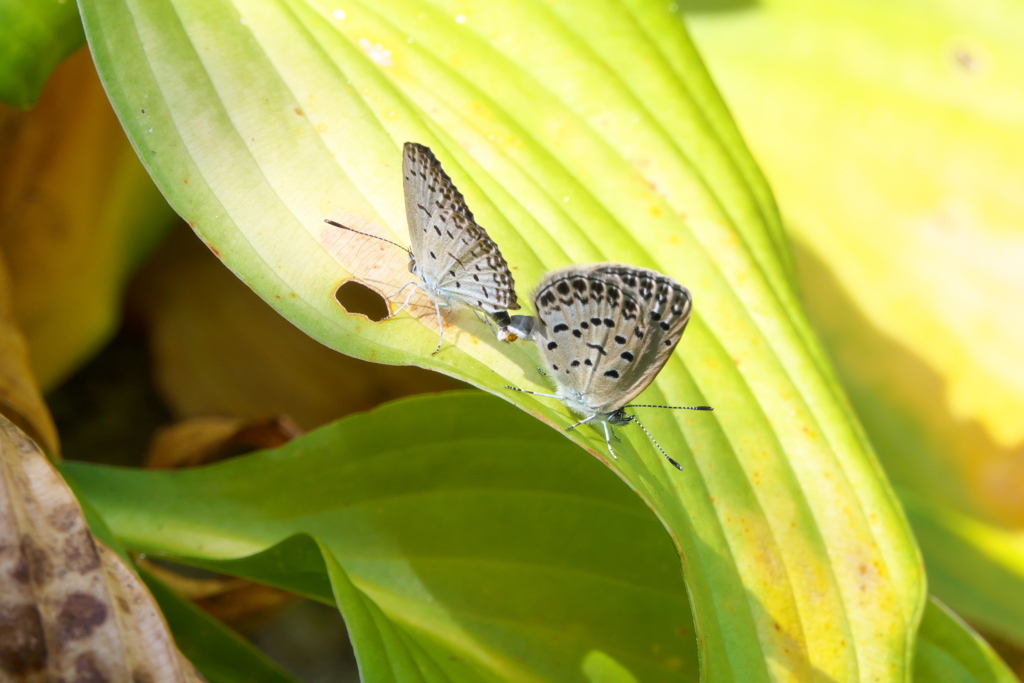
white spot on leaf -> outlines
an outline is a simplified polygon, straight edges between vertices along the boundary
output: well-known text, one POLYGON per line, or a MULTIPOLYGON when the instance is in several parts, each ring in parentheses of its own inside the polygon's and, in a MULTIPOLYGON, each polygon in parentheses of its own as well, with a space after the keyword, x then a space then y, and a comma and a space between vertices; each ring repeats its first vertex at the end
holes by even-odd
POLYGON ((388 67, 393 65, 392 54, 391 50, 378 43, 372 43, 364 38, 360 38, 359 44, 373 61, 381 66, 388 67))

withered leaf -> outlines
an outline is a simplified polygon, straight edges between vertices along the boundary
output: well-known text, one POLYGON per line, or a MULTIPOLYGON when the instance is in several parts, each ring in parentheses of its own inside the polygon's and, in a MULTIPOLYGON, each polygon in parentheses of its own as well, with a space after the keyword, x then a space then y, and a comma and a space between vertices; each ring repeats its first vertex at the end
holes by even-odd
POLYGON ((29 683, 48 681, 182 683, 204 680, 178 650, 154 600, 132 569, 117 554, 92 537, 80 507, 68 486, 31 440, 9 420, 0 415, 0 681, 22 681, 29 683))

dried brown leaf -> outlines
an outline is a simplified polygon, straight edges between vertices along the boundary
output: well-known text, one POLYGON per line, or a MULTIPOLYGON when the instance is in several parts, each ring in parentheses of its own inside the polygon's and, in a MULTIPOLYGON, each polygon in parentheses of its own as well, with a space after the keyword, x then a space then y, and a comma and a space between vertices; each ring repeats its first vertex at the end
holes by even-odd
POLYGON ((253 420, 215 416, 208 416, 188 419, 160 430, 154 438, 145 460, 147 468, 169 468, 197 466, 255 450, 278 447, 302 434, 302 430, 288 417, 276 417, 253 420))
POLYGON ((116 553, 94 539, 87 526, 79 504, 64 481, 31 440, 10 421, 0 415, 0 681, 145 681, 149 683, 202 681, 202 677, 178 651, 156 603, 138 577, 116 553))
POLYGON ((347 413, 363 410, 404 395, 455 388, 461 385, 454 380, 416 368, 379 365, 343 356, 314 341, 279 315, 233 275, 193 235, 183 230, 171 236, 134 284, 131 300, 132 310, 141 317, 148 328, 158 387, 168 404, 179 417, 222 415, 248 419, 287 414, 307 431, 347 413))

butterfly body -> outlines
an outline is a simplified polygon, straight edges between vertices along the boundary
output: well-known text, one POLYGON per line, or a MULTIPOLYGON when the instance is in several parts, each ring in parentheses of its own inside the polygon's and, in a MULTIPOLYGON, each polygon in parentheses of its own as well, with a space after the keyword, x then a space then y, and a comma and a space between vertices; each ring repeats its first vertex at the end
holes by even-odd
MULTIPOLYGON (((435 353, 440 350, 444 334, 440 308, 468 307, 492 317, 504 315, 508 319, 507 311, 519 309, 512 276, 505 260, 496 244, 476 222, 464 199, 429 148, 418 143, 406 142, 403 149, 403 171, 406 211, 410 237, 409 269, 419 281, 406 283, 399 291, 411 285, 425 292, 434 304, 441 338, 435 353)), ((387 318, 393 317, 408 305, 412 291, 401 306, 387 318)), ((350 230, 332 221, 326 222, 350 230)))
MULTIPOLYGON (((630 402, 652 383, 675 349, 689 320, 693 300, 688 289, 673 279, 655 271, 617 263, 598 263, 564 268, 547 273, 532 297, 537 319, 531 324, 518 323, 518 328, 527 329, 537 345, 545 365, 543 371, 557 385, 553 396, 584 418, 571 428, 590 422, 602 424, 610 452, 614 458, 609 427, 638 421, 624 410, 630 402)), ((680 465, 666 455, 675 466, 680 465)))
POLYGON ((572 409, 591 414, 615 413, 649 386, 675 349, 688 322, 692 305, 690 291, 673 279, 651 270, 615 263, 600 263, 565 268, 549 273, 533 296, 537 317, 533 335, 560 394, 572 409))

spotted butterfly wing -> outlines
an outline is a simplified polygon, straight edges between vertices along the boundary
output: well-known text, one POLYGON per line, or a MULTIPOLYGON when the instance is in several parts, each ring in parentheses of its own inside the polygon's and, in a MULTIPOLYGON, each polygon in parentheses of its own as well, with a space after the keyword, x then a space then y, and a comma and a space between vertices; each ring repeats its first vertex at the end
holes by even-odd
POLYGON ((440 211, 448 210, 462 215, 473 223, 474 218, 462 195, 456 188, 431 150, 426 146, 412 142, 406 142, 403 149, 403 171, 405 199, 412 251, 419 257, 424 251, 432 217, 440 211))
POLYGON ((496 244, 482 227, 478 226, 464 200, 429 148, 416 143, 407 142, 404 147, 403 171, 405 182, 405 195, 411 245, 417 272, 425 288, 438 298, 452 304, 462 304, 491 313, 519 308, 510 271, 496 244))
POLYGON ((615 263, 565 267, 548 274, 533 296, 538 323, 533 334, 549 372, 563 394, 570 399, 567 403, 585 413, 613 413, 640 394, 650 384, 667 361, 681 337, 690 316, 691 298, 689 291, 673 279, 654 271, 615 263))
POLYGON ((456 212, 445 210, 433 217, 429 227, 436 235, 428 244, 427 254, 419 264, 419 273, 425 283, 431 283, 443 299, 451 303, 459 303, 491 313, 519 309, 511 273, 496 244, 490 239, 484 229, 456 212))

